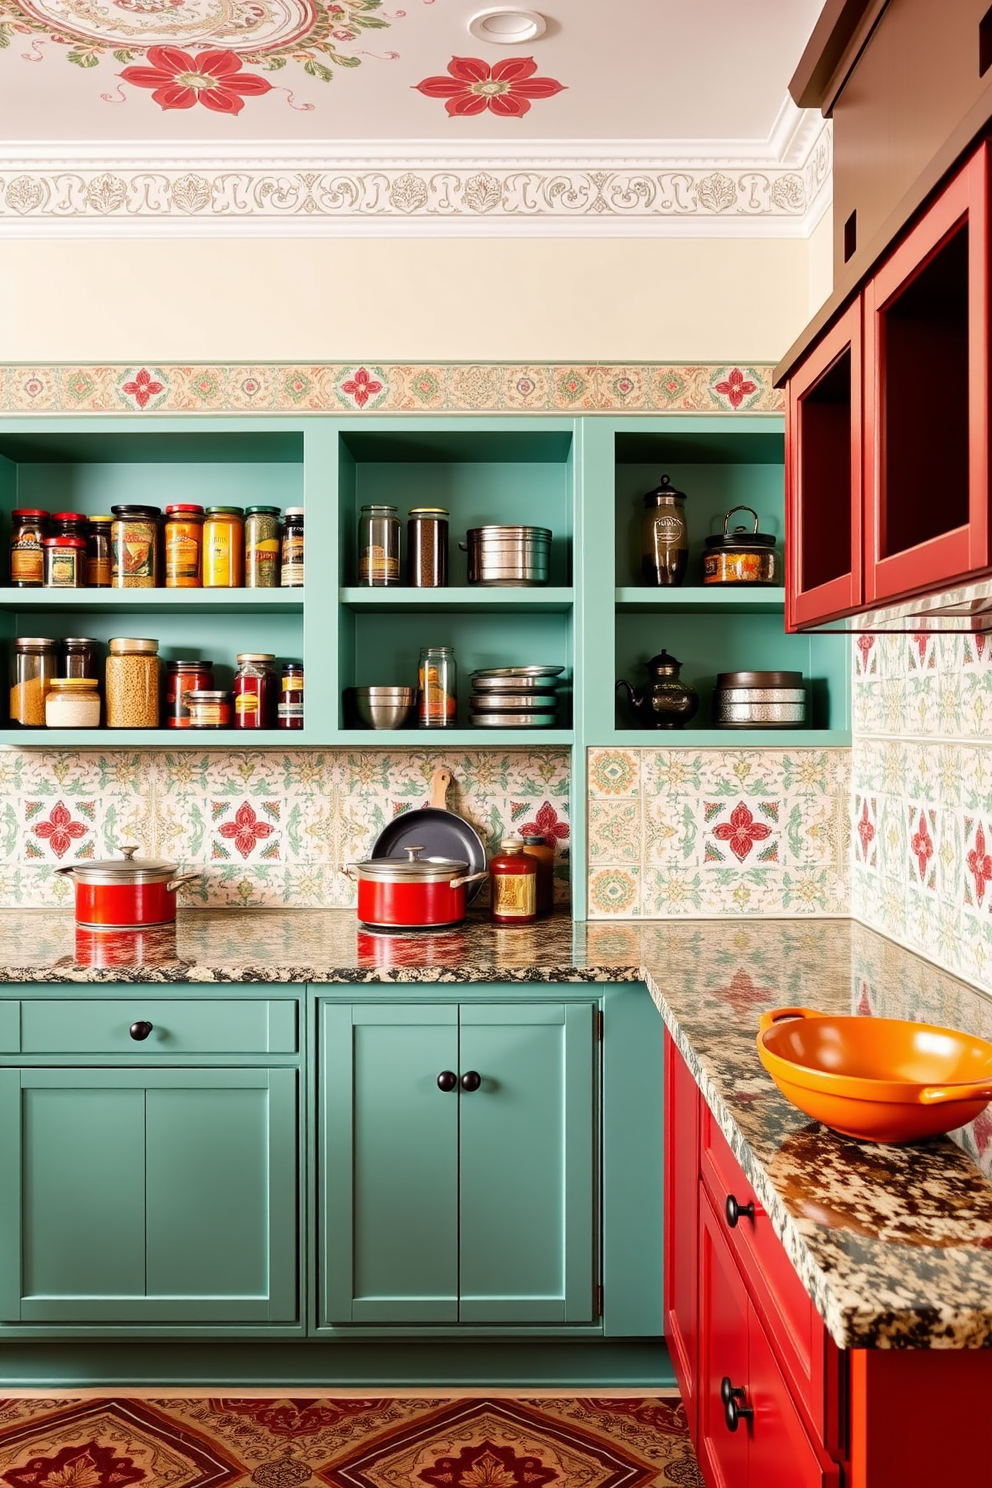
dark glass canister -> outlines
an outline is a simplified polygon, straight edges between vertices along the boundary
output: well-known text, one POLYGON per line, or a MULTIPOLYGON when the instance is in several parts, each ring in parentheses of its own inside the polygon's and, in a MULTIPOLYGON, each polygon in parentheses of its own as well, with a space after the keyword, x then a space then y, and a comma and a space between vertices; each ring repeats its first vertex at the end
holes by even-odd
POLYGON ((641 520, 641 561, 642 583, 651 586, 677 586, 683 584, 688 562, 688 534, 684 508, 687 495, 672 486, 668 475, 662 475, 659 486, 643 495, 644 508, 641 520))
POLYGON ((51 529, 52 535, 79 538, 85 542, 89 520, 85 513, 64 511, 53 513, 51 520, 51 529))
POLYGON ((281 551, 280 587, 302 587, 304 583, 304 509, 300 507, 286 507, 285 520, 282 536, 281 551))
POLYGON ((97 659, 98 642, 94 639, 81 637, 68 637, 58 643, 57 676, 61 678, 97 678, 99 674, 97 659))
POLYGON ((407 527, 407 582, 412 587, 446 587, 448 583, 448 510, 436 507, 410 509, 407 527))
POLYGON ((91 517, 87 522, 85 570, 87 587, 108 588, 112 586, 112 571, 111 540, 113 517, 107 513, 91 517))

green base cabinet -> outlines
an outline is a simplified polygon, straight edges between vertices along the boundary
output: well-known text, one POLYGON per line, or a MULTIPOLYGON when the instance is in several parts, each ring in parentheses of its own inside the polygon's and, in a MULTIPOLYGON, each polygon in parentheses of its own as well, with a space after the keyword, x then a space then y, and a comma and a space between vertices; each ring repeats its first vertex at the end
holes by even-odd
POLYGON ((0 1323, 56 1325, 292 1323, 298 1316, 297 1070, 291 1069, 38 1068, 0 1068, 0 1193, 0 1323))
POLYGON ((595 1010, 590 1001, 541 1001, 526 1003, 319 1004, 320 1090, 317 1158, 320 1292, 318 1325, 591 1325, 597 1318, 595 1010))

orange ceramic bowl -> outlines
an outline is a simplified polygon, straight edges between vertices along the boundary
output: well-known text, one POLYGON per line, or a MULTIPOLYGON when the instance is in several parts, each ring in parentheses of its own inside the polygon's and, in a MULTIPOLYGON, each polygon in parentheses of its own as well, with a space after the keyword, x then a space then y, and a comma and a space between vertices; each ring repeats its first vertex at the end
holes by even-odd
POLYGON ((852 1016, 830 1017, 806 1008, 780 1008, 761 1015, 757 1043, 760 1060, 784 1096, 806 1114, 838 1132, 867 1142, 904 1143, 948 1132, 975 1119, 992 1099, 992 1043, 960 1032, 904 1020, 852 1016))

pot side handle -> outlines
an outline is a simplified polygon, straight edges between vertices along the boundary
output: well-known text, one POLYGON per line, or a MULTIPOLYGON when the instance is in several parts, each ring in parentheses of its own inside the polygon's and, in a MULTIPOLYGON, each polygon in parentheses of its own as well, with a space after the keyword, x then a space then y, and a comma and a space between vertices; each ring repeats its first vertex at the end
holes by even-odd
POLYGON ((767 1031, 777 1023, 789 1019, 801 1019, 820 1018, 826 1015, 818 1011, 803 1007, 789 1006, 766 1011, 759 1016, 759 1036, 767 1031))
POLYGON ((65 865, 54 868, 53 873, 60 875, 72 875, 75 871, 74 865, 65 865))
POLYGON ((943 1087, 924 1087, 919 1094, 919 1104, 926 1106, 935 1106, 954 1101, 992 1101, 992 1084, 987 1080, 982 1082, 954 1085, 943 1087))
POLYGON ((449 881, 449 888, 455 888, 483 880, 489 876, 487 872, 477 872, 477 873, 456 878, 449 881))
POLYGON ((191 871, 179 875, 168 881, 166 885, 167 892, 172 892, 182 885, 189 882, 195 881, 201 877, 201 871, 191 871))

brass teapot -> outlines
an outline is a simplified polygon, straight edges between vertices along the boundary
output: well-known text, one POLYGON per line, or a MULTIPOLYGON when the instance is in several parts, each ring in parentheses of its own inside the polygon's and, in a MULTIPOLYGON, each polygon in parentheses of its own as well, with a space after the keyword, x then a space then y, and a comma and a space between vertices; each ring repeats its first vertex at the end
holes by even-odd
POLYGON ((678 678, 682 663, 663 651, 646 663, 651 679, 645 688, 635 689, 624 679, 617 680, 616 689, 626 688, 628 710, 634 723, 641 727, 675 729, 684 727, 697 713, 700 699, 694 689, 678 678))

